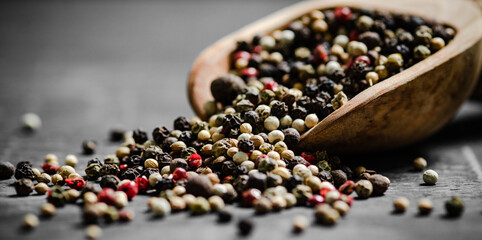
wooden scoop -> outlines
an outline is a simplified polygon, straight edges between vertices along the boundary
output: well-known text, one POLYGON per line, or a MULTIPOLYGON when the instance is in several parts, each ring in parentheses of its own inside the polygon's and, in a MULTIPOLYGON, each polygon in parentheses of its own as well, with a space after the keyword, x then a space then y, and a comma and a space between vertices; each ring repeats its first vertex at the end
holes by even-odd
POLYGON ((325 0, 303 2, 281 10, 239 30, 221 39, 202 52, 193 65, 189 78, 188 91, 190 102, 195 112, 202 118, 206 118, 202 105, 212 99, 210 91, 211 80, 229 71, 229 55, 235 49, 237 40, 250 40, 256 34, 264 34, 283 27, 300 16, 315 9, 324 9, 345 6, 356 8, 369 8, 419 16, 447 24, 455 28, 457 33, 454 39, 444 48, 426 59, 399 73, 363 91, 308 131, 304 133, 298 146, 299 150, 313 150, 324 149, 334 152, 353 153, 392 149, 416 142, 434 133, 452 118, 464 101, 470 96, 477 82, 482 65, 482 15, 479 6, 469 1, 431 0, 325 0))

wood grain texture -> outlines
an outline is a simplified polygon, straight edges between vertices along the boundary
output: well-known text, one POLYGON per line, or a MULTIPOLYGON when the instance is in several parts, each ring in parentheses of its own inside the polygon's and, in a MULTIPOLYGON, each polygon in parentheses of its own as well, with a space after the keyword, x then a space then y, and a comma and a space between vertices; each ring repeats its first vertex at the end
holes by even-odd
MULTIPOLYGON (((148 131, 159 125, 172 126, 172 121, 180 115, 193 116, 184 92, 186 75, 194 58, 206 46, 228 33, 283 7, 291 5, 294 1, 273 0, 217 1, 116 1, 74 0, 69 2, 54 0, 35 1, 0 1, 0 160, 15 163, 29 159, 38 168, 46 154, 51 152, 58 155, 62 163, 65 155, 72 153, 79 157, 78 173, 83 174, 88 160, 114 153, 119 144, 108 142, 108 131, 119 124, 126 129, 140 128, 148 131), (33 135, 20 131, 19 117, 26 112, 35 112, 43 119, 43 127, 33 135), (80 146, 83 139, 98 140, 98 151, 93 155, 80 155, 80 146)), ((482 164, 482 106, 480 102, 471 101, 464 104, 454 119, 439 132, 428 139, 414 145, 396 151, 354 156, 340 156, 355 166, 362 164, 388 176, 393 184, 384 196, 355 202, 350 212, 335 227, 325 227, 314 224, 313 210, 308 208, 295 208, 262 216, 255 216, 252 209, 229 206, 234 214, 234 222, 225 225, 216 223, 215 213, 194 218, 185 212, 155 220, 147 210, 149 196, 139 195, 127 206, 137 214, 131 223, 101 224, 103 232, 102 240, 137 239, 179 239, 202 240, 251 239, 425 239, 430 240, 479 239, 482 234, 482 180, 467 159, 466 152, 474 154, 476 163, 482 164), (436 186, 422 186, 421 173, 412 171, 411 160, 419 156, 426 157, 429 167, 439 172, 440 180, 436 186), (467 207, 460 219, 445 219, 443 204, 452 195, 461 195, 467 207), (292 220, 295 215, 307 216, 311 225, 304 234, 296 235, 291 232, 292 220), (399 196, 407 196, 412 204, 404 215, 392 215, 392 200, 399 196), (242 218, 251 218, 256 225, 250 237, 239 237, 235 223, 242 218), (425 217, 417 215, 416 202, 423 197, 429 197, 434 203, 434 213, 425 217)), ((32 231, 23 231, 20 226, 23 216, 28 213, 38 213, 40 206, 46 202, 45 196, 16 197, 11 180, 0 181, 0 239, 54 240, 85 239, 85 227, 82 222, 80 205, 68 205, 59 209, 53 218, 41 220, 39 227, 32 231)))
POLYGON ((212 99, 209 88, 212 79, 229 70, 229 54, 234 48, 237 40, 247 40, 256 34, 269 32, 282 26, 310 10, 328 8, 343 5, 359 8, 365 7, 417 15, 452 25, 458 32, 453 41, 446 47, 425 60, 394 76, 360 93, 345 105, 330 115, 309 131, 302 135, 299 148, 305 150, 326 149, 333 152, 363 152, 400 147, 420 140, 432 134, 445 124, 457 111, 459 107, 470 95, 474 88, 482 66, 482 15, 474 3, 469 1, 428 0, 416 1, 347 1, 310 1, 294 5, 256 22, 220 40, 204 51, 194 63, 189 79, 188 90, 192 107, 198 115, 204 117, 203 103, 212 99))

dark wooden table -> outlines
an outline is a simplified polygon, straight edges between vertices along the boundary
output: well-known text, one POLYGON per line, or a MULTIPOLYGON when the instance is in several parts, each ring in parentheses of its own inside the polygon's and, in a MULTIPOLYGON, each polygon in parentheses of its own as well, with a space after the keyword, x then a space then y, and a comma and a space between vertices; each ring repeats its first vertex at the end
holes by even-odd
MULTIPOLYGON (((0 160, 15 163, 25 160, 32 161, 38 168, 47 153, 56 153, 62 160, 69 152, 80 157, 79 172, 83 172, 86 162, 93 157, 80 155, 80 145, 83 139, 96 139, 99 143, 99 149, 95 156, 101 157, 114 152, 117 145, 108 142, 108 132, 112 127, 121 126, 127 129, 141 128, 149 131, 159 125, 171 125, 174 118, 181 115, 194 116, 186 98, 186 78, 192 62, 201 50, 219 38, 263 16, 288 5, 295 1, 170 1, 166 2, 144 1, 41 1, 0 3, 0 160), (36 134, 25 134, 20 129, 19 117, 26 112, 35 112, 41 116, 44 126, 36 134)), ((388 176, 393 183, 384 196, 355 202, 350 212, 334 228, 314 225, 299 237, 308 239, 358 239, 363 238, 396 239, 480 239, 482 232, 482 175, 480 166, 482 158, 482 103, 470 101, 464 104, 456 118, 440 132, 425 141, 397 151, 358 156, 346 157, 354 164, 367 165, 388 176), (440 179, 436 186, 422 186, 421 172, 412 172, 411 160, 419 155, 428 159, 429 167, 438 171, 440 179), (461 196, 466 204, 466 211, 460 219, 449 219, 444 216, 443 202, 453 195, 461 196), (411 199, 411 206, 404 215, 392 215, 392 200, 400 195, 411 199), (423 197, 431 198, 435 207, 430 216, 417 216, 416 202, 423 197)), ((239 238, 235 224, 218 225, 214 214, 191 218, 187 213, 175 214, 164 219, 154 219, 146 212, 148 196, 139 196, 128 205, 137 215, 132 223, 105 225, 103 239, 199 239, 228 239, 239 238)), ((27 233, 20 228, 22 217, 27 213, 38 213, 40 207, 45 201, 45 196, 16 197, 11 180, 0 181, 0 239, 81 239, 85 236, 80 207, 71 205, 61 208, 53 219, 43 219, 37 229, 27 233)), ((296 208, 255 218, 252 210, 230 207, 235 214, 235 219, 252 216, 256 226, 250 238, 261 239, 283 239, 295 236, 291 231, 292 217, 301 214, 313 221, 313 209, 296 208)))

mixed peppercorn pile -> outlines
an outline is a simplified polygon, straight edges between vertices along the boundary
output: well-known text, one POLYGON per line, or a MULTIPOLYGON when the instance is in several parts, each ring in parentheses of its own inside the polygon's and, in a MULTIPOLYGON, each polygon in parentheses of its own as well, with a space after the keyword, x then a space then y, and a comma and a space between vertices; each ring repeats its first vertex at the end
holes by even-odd
MULTIPOLYGON (((390 185, 390 179, 360 166, 353 170, 343 164, 340 158, 321 150, 309 153, 294 150, 302 134, 363 90, 400 72, 444 47, 454 36, 455 32, 452 28, 414 16, 398 15, 382 12, 341 8, 313 11, 290 23, 284 28, 263 36, 255 36, 250 42, 240 41, 233 53, 230 73, 219 77, 212 82, 211 89, 215 101, 204 104, 209 121, 180 117, 175 120, 172 129, 161 125, 149 133, 139 129, 125 133, 119 129, 111 132, 111 141, 124 141, 113 155, 89 160, 84 174, 76 172, 77 158, 68 154, 62 167, 56 155, 48 154, 40 171, 27 161, 19 162, 16 168, 5 162, 0 167, 2 178, 16 177, 15 189, 18 195, 29 195, 33 190, 41 194, 47 193, 47 203, 41 209, 42 215, 50 216, 55 214, 56 207, 83 201, 83 222, 96 225, 102 219, 107 222, 132 220, 134 213, 126 207, 138 194, 151 195, 147 206, 155 216, 165 216, 174 211, 188 210, 196 215, 217 211, 220 222, 231 221, 231 214, 223 209, 226 203, 240 202, 244 206, 254 208, 256 213, 263 214, 296 206, 309 206, 315 208, 315 217, 319 223, 331 225, 349 211, 354 200, 353 191, 360 198, 367 198, 373 195, 383 195, 390 185)), ((305 217, 297 217, 294 221, 294 231, 302 231, 308 224, 305 217)), ((96 141, 86 141, 81 145, 85 154, 94 154, 96 141)), ((249 233, 252 227, 250 220, 242 220, 238 225, 242 234, 249 233)), ((25 226, 35 226, 39 220, 33 214, 25 218, 25 226)), ((91 226, 87 229, 89 237, 96 238, 100 233, 99 227, 91 226)), ((397 199, 395 209, 403 211, 407 199, 397 199)), ((425 211, 431 211, 429 200, 421 203, 425 211)), ((427 165, 420 167, 424 160, 417 159, 416 166, 422 170, 427 165)))

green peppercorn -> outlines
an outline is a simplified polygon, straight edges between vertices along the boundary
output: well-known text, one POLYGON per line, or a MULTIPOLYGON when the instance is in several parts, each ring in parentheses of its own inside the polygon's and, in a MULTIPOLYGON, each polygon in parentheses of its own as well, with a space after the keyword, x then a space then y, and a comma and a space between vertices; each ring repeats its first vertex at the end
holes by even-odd
MULTIPOLYGON (((387 58, 387 62, 384 65, 389 72, 391 72, 395 73, 399 71, 403 65, 404 62, 401 54, 397 53, 392 53, 394 54, 390 54, 387 58)), ((380 76, 380 73, 379 74, 380 76)))
POLYGON ((422 45, 418 45, 418 46, 414 48, 414 58, 417 60, 422 60, 430 56, 431 54, 430 49, 425 46, 422 45))
POLYGON ((453 197, 445 202, 445 208, 448 216, 451 217, 457 217, 461 215, 463 213, 464 209, 464 204, 461 198, 456 196, 453 197))
POLYGON ((100 176, 101 165, 97 163, 92 163, 94 164, 90 164, 85 170, 85 174, 86 173, 88 179, 95 180, 99 178, 100 176))
POLYGON ((211 207, 208 201, 203 197, 197 197, 193 203, 189 204, 189 208, 190 212, 194 215, 201 215, 210 211, 211 209, 211 207))

